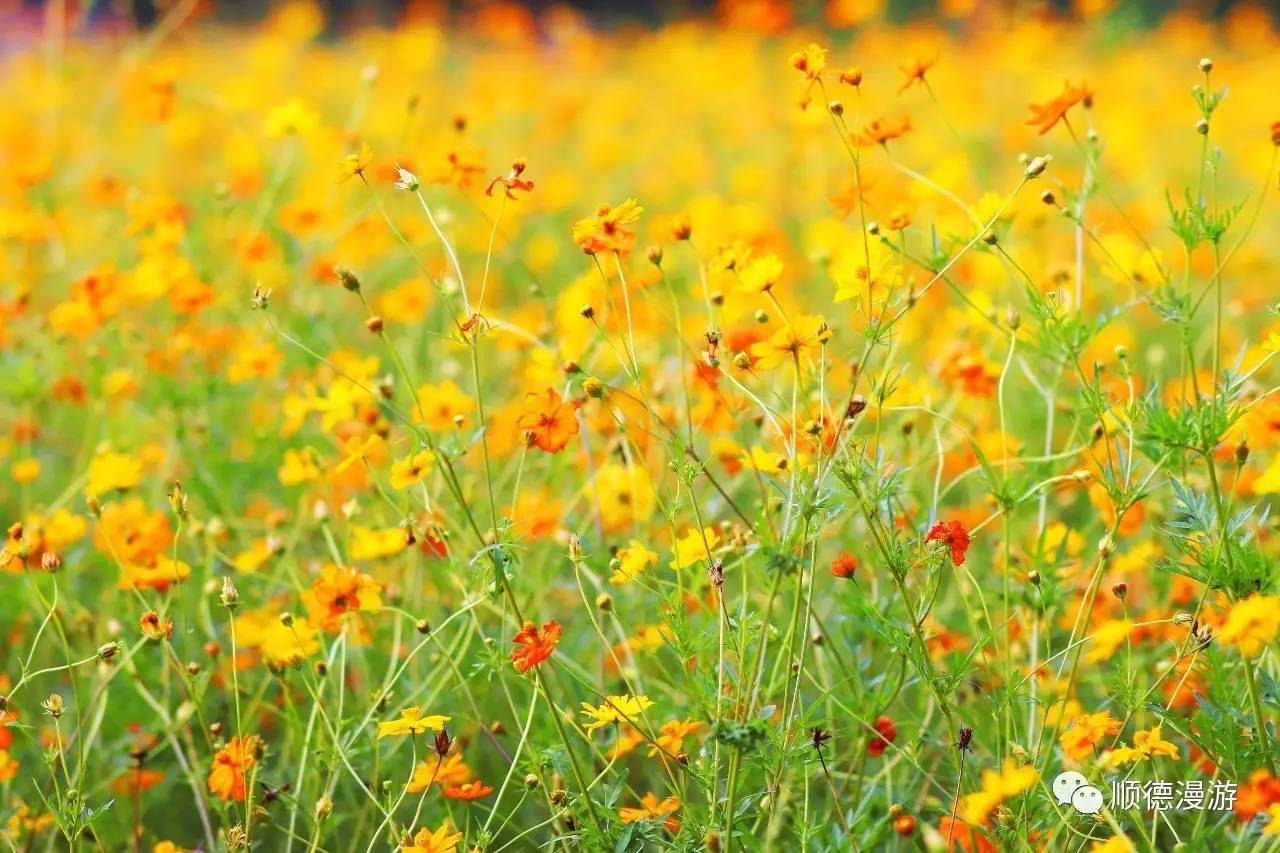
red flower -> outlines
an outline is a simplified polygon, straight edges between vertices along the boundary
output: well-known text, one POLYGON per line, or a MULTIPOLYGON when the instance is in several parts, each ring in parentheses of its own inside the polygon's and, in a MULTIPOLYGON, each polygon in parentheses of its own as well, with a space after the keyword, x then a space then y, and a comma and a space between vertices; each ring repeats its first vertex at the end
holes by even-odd
POLYGON ((868 752, 871 757, 878 757, 882 755, 888 745, 897 740, 897 728, 889 717, 881 716, 874 721, 873 727, 877 733, 871 739, 868 745, 868 752))
POLYGON ((857 567, 857 560, 847 552, 843 552, 830 563, 830 574, 834 577, 847 579, 852 577, 857 567))
POLYGON ((558 622, 552 619, 539 628, 532 622, 526 621, 521 630, 513 637, 513 643, 518 647, 511 652, 510 657, 518 671, 523 673, 547 660, 553 652, 562 634, 562 629, 558 622))
POLYGON ((939 541, 945 543, 950 549, 953 563, 958 566, 964 564, 966 557, 966 553, 970 545, 970 539, 968 531, 964 524, 958 521, 940 522, 933 526, 925 537, 925 543, 939 541))

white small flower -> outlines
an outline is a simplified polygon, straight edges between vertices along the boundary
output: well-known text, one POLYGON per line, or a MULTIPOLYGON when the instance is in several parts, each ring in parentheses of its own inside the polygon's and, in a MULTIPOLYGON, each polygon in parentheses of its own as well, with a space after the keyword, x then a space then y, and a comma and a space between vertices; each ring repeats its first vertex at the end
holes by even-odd
POLYGON ((394 185, 396 189, 412 192, 416 192, 420 185, 418 178, 411 172, 402 168, 396 168, 400 179, 395 181, 394 185))

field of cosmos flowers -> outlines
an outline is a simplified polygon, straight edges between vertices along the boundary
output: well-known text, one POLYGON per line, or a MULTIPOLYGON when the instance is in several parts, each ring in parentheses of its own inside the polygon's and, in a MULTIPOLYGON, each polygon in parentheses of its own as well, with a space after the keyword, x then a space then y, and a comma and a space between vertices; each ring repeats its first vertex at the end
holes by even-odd
POLYGON ((659 23, 603 25, 566 8, 407 6, 394 22, 327 27, 322 8, 295 2, 232 25, 193 0, 178 0, 147 27, 92 25, 75 3, 49 2, 9 21, 0 64, 0 833, 4 851, 448 851, 1280 850, 1280 527, 1280 244, 1280 39, 1265 11, 1240 4, 1213 18, 1183 10, 1146 21, 1124 4, 1086 3, 1074 10, 950 1, 904 21, 874 3, 839 0, 802 9, 753 0, 659 23))

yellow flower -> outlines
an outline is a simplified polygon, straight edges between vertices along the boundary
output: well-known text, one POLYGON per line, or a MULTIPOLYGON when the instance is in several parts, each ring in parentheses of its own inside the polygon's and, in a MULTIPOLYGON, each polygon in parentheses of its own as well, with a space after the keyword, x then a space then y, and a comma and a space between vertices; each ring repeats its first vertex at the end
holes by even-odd
POLYGON ((1233 605, 1218 635, 1223 643, 1237 647, 1243 656, 1250 657, 1257 656, 1269 644, 1274 641, 1280 630, 1280 597, 1262 595, 1255 593, 1233 605))
POLYGON ((407 547, 405 530, 397 526, 375 529, 360 525, 352 525, 350 552, 352 559, 361 561, 377 559, 397 554, 407 547))
POLYGON ((658 554, 647 549, 641 542, 632 539, 627 547, 619 550, 617 554, 619 565, 609 579, 612 584, 621 585, 629 583, 636 577, 641 574, 650 566, 656 566, 658 559, 658 554))
POLYGON ((321 473, 315 461, 313 452, 308 447, 301 450, 286 450, 284 464, 277 469, 278 477, 282 485, 291 486, 319 479, 321 473))
POLYGON ((257 571, 270 559, 274 552, 272 545, 267 539, 257 539, 248 548, 235 556, 232 562, 237 571, 246 573, 257 571))
POLYGON ((1037 778, 1036 770, 1033 765, 1019 766, 1012 761, 1006 761, 1001 771, 984 770, 981 790, 965 796, 960 800, 959 811, 964 821, 974 825, 983 823, 996 808, 1007 800, 1024 792, 1034 784, 1037 778))
POLYGON ((572 240, 585 250, 593 253, 599 251, 620 251, 625 250, 634 234, 628 227, 636 222, 644 211, 635 198, 629 198, 615 207, 601 205, 597 210, 596 215, 578 220, 572 227, 572 240))
POLYGON ((1280 836, 1280 803, 1272 803, 1267 809, 1265 813, 1268 819, 1262 830, 1264 835, 1275 836, 1280 836))
POLYGON ((696 528, 691 528, 680 538, 673 543, 673 557, 669 564, 670 568, 677 570, 702 560, 709 560, 712 552, 717 548, 720 542, 720 536, 713 527, 705 527, 700 531, 696 528))
POLYGON ((776 255, 767 255, 751 261, 739 270, 738 289, 747 293, 764 293, 770 291, 780 278, 783 271, 783 264, 776 255))
POLYGON ((410 843, 402 844, 400 853, 454 853, 457 849, 457 844, 463 837, 461 832, 451 832, 451 825, 446 821, 437 829, 433 831, 426 828, 420 829, 412 839, 410 843))
POLYGON ((1268 352, 1273 352, 1280 353, 1280 331, 1272 331, 1264 341, 1262 345, 1264 350, 1268 352))
POLYGON ((1266 469, 1252 484, 1252 489, 1255 495, 1280 494, 1280 453, 1275 453, 1270 463, 1266 469))
POLYGON ((142 479, 142 466, 140 461, 133 456, 112 452, 106 452, 98 455, 90 462, 86 492, 97 497, 109 491, 127 489, 137 485, 142 479))
POLYGON ((1113 619, 1104 623, 1094 631, 1089 643, 1089 650, 1085 656, 1087 662, 1096 662, 1108 659, 1115 653, 1120 644, 1124 642, 1132 629, 1133 624, 1130 620, 1120 619, 1113 619))
POLYGON ((443 715, 431 715, 423 716, 420 707, 413 706, 404 708, 399 719, 378 723, 378 740, 390 736, 398 736, 408 734, 418 734, 431 730, 440 731, 451 718, 443 715))
POLYGON ((775 474, 785 471, 788 464, 786 456, 782 454, 766 450, 757 446, 753 446, 749 453, 743 454, 742 461, 745 466, 764 473, 775 474))
POLYGON ((354 436, 349 437, 344 443, 344 457, 334 469, 334 473, 341 473, 358 461, 363 461, 382 441, 380 436, 375 433, 362 438, 354 436))
POLYGON ((277 373, 283 357, 276 345, 270 341, 253 343, 245 343, 236 348, 233 358, 227 369, 228 380, 234 383, 244 382, 255 378, 269 378, 277 373))
POLYGON ((837 285, 834 301, 838 303, 852 299, 864 300, 872 302, 883 298, 901 282, 901 268, 897 256, 875 240, 866 246, 866 253, 857 250, 839 256, 831 266, 831 274, 837 285))
POLYGON ((265 129, 268 135, 274 138, 281 138, 292 135, 305 134, 315 129, 319 123, 319 117, 302 103, 301 99, 295 97, 272 110, 265 122, 265 129))
POLYGON ((592 721, 583 727, 590 737, 596 730, 612 723, 633 721, 645 710, 655 704, 645 695, 609 695, 601 706, 595 708, 585 701, 581 703, 582 713, 592 721))
POLYGON ((1158 756, 1177 757, 1178 751, 1175 745, 1161 739, 1161 726, 1157 725, 1151 729, 1135 732, 1133 747, 1120 747, 1112 751, 1109 756, 1109 763, 1114 767, 1128 763, 1140 761, 1158 756))
POLYGON ((1132 843, 1125 836, 1114 836, 1104 841, 1095 841, 1090 848, 1090 853, 1132 853, 1135 849, 1132 843))
POLYGON ((435 454, 429 449, 425 448, 400 460, 393 464, 391 470, 391 484, 393 488, 400 489, 407 488, 422 480, 430 471, 435 460, 435 454))
POLYGON ((41 465, 38 459, 32 458, 25 458, 14 462, 10 469, 10 475, 14 482, 22 484, 30 483, 37 479, 40 473, 41 465))
POLYGON ((810 43, 804 49, 793 54, 790 58, 791 65, 803 74, 806 79, 813 80, 817 79, 826 67, 827 49, 822 47, 815 43, 810 43))
POLYGON ((832 335, 822 315, 802 315, 789 322, 766 340, 752 345, 749 354, 756 359, 755 367, 763 371, 787 362, 800 361, 815 354, 818 349, 832 335))
POLYGON ((453 429, 457 424, 459 419, 463 418, 475 408, 475 401, 468 396, 452 381, 448 380, 435 385, 423 385, 416 390, 417 404, 414 408, 413 415, 415 422, 424 422, 433 430, 453 429))
POLYGON ((372 152, 368 145, 362 143, 360 148, 357 152, 345 155, 339 162, 337 179, 337 183, 343 183, 355 176, 359 176, 363 178, 364 172, 368 167, 372 158, 372 152))

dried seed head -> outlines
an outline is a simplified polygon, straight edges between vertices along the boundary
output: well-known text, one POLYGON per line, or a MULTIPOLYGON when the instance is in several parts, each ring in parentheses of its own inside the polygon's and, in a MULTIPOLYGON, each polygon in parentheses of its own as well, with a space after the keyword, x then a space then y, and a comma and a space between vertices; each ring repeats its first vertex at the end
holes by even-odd
POLYGON ((1210 125, 1207 119, 1202 118, 1196 122, 1194 127, 1197 134, 1202 135, 1206 135, 1209 133, 1210 125))
POLYGON ((98 658, 103 661, 109 661, 117 655, 120 649, 120 644, 115 641, 111 641, 99 646, 97 653, 98 658))
POLYGON ((381 334, 384 328, 384 321, 382 317, 375 315, 366 320, 365 326, 372 334, 381 334))
POLYGON ((596 605, 599 610, 607 612, 612 609, 613 603, 611 596, 602 593, 596 597, 596 605))
POLYGON ((649 246, 646 252, 646 258, 652 265, 660 267, 663 261, 663 250, 661 246, 649 246))
POLYGON ((579 312, 582 317, 586 319, 593 319, 595 316, 595 310, 591 305, 587 304, 582 306, 579 312))
POLYGON ((1124 601, 1127 597, 1127 583, 1122 581, 1114 584, 1111 589, 1114 596, 1118 599, 1124 601))
POLYGON ((595 399, 599 399, 603 396, 604 386, 600 379, 594 376, 589 376, 583 380, 582 387, 584 392, 587 396, 595 399))
POLYGON ((64 701, 60 695, 55 693, 49 695, 46 699, 41 702, 41 706, 47 714, 55 719, 60 718, 65 710, 64 701))
POLYGON ((1055 194, 1050 190, 1045 190, 1040 194, 1040 199, 1045 205, 1053 206, 1057 203, 1055 194))

